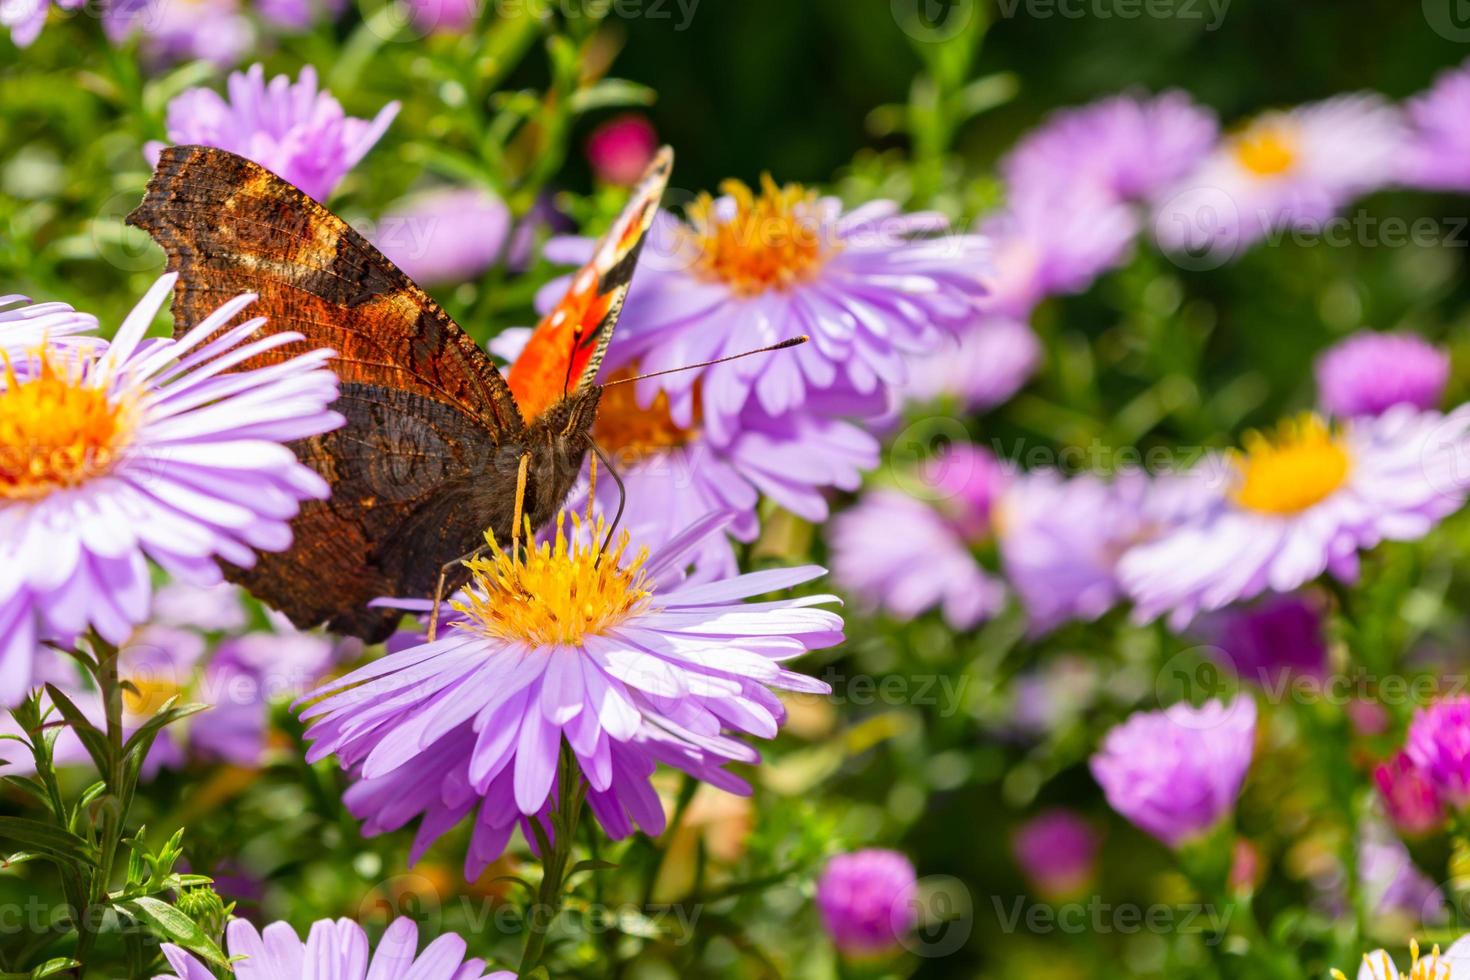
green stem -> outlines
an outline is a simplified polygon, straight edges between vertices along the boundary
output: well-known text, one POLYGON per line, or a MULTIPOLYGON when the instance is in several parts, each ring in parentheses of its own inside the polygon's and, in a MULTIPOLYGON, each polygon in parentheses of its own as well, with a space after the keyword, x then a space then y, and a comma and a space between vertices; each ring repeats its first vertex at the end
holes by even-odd
POLYGON ((105 718, 105 734, 108 750, 106 771, 102 773, 108 792, 101 809, 101 859, 88 891, 86 907, 82 911, 77 958, 85 963, 96 940, 102 911, 106 906, 116 858, 125 830, 132 793, 123 752, 124 741, 123 718, 123 690, 118 668, 118 649, 94 634, 89 639, 97 659, 95 675, 104 706, 105 718))
POLYGON ((543 875, 536 902, 529 917, 527 941, 517 973, 524 978, 541 963, 549 933, 561 911, 571 858, 575 845, 575 836, 587 789, 568 747, 564 745, 560 762, 558 804, 551 817, 556 838, 549 851, 543 846, 543 875))

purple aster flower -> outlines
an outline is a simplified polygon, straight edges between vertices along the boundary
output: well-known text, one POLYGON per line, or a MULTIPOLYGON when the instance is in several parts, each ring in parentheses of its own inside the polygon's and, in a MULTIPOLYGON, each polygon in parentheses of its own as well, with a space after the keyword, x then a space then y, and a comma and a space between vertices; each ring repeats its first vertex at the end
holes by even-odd
POLYGON ((459 283, 478 277, 503 257, 511 227, 511 212, 501 200, 483 189, 464 187, 431 191, 399 203, 382 216, 373 239, 375 245, 406 273, 420 283, 459 283))
MULTIPOLYGON (((228 101, 209 88, 192 88, 175 97, 167 106, 168 139, 175 144, 202 144, 235 152, 267 168, 318 201, 326 200, 345 174, 362 159, 384 133, 400 108, 396 101, 388 104, 371 121, 347 116, 336 99, 318 87, 315 70, 309 65, 302 69, 298 82, 282 74, 266 81, 263 67, 257 63, 244 73, 232 73, 227 82, 228 101)), ((155 141, 144 148, 150 163, 156 163, 164 145, 155 141)))
MULTIPOLYGON (((1447 910, 1445 898, 1439 887, 1417 867, 1404 843, 1379 821, 1373 820, 1365 826, 1358 845, 1359 873, 1365 906, 1377 917, 1404 916, 1414 923, 1436 924, 1444 921, 1447 910)), ((1425 974, 1431 980, 1439 980, 1444 974, 1425 974)))
MULTIPOLYGON (((19 48, 28 47, 39 35, 44 26, 52 4, 50 0, 0 0, 0 27, 9 29, 12 42, 19 48)), ((74 10, 83 6, 86 0, 56 0, 56 7, 65 10, 74 10)))
POLYGON ((1376 94, 1355 94, 1262 115, 1222 141, 1216 150, 1191 174, 1180 181, 1154 215, 1155 233, 1163 248, 1230 258, 1276 229, 1317 230, 1353 198, 1396 181, 1407 136, 1401 111, 1376 94))
POLYGON ((33 355, 45 348, 54 356, 73 356, 79 353, 105 348, 106 342, 91 334, 98 326, 95 316, 76 311, 70 306, 61 302, 32 303, 25 296, 0 294, 0 367, 7 363, 21 378, 34 362, 33 355))
POLYGON ((880 955, 898 947, 917 924, 918 883, 913 864, 905 855, 892 850, 872 848, 831 857, 817 881, 815 900, 825 929, 840 952, 847 957, 860 958, 880 955))
MULTIPOLYGON (((836 198, 820 197, 796 185, 780 187, 766 177, 759 195, 737 181, 726 182, 723 198, 700 197, 689 209, 687 223, 662 213, 654 223, 620 324, 617 359, 609 355, 608 370, 637 359, 648 373, 691 365, 807 334, 812 340, 794 351, 745 359, 639 382, 641 396, 650 402, 657 390, 667 391, 674 421, 689 428, 698 409, 708 438, 722 445, 739 433, 742 413, 755 406, 774 419, 800 412, 827 393, 856 396, 854 414, 878 414, 887 408, 890 389, 906 380, 906 357, 934 349, 945 332, 956 332, 973 320, 987 250, 979 236, 947 234, 948 223, 937 213, 903 215, 892 202, 876 201, 845 213, 836 198)), ((565 239, 547 245, 549 259, 580 264, 591 256, 591 240, 565 239)), ((553 305, 566 284, 560 279, 541 294, 543 309, 553 305)))
POLYGON ((1187 94, 1177 90, 1150 97, 1133 93, 1115 95, 1084 106, 1058 111, 1019 142, 1000 164, 1000 171, 1011 188, 1033 187, 1050 193, 1085 182, 1122 201, 1148 201, 1192 171, 1214 147, 1219 129, 1214 114, 1193 102, 1187 94))
MULTIPOLYGON (((1366 954, 1356 976, 1356 980, 1463 980, 1470 978, 1470 937, 1462 937, 1442 954, 1437 944, 1426 956, 1422 956, 1418 942, 1411 939, 1409 968, 1403 975, 1388 952, 1382 949, 1366 954)), ((1334 980, 1346 980, 1346 976, 1335 969, 1332 973, 1334 980)))
POLYGON ((1461 695, 1440 701, 1417 711, 1410 725, 1404 751, 1408 758, 1434 789, 1439 798, 1455 810, 1463 810, 1470 805, 1470 696, 1461 695))
POLYGON ((1323 679, 1327 671, 1327 646, 1320 599, 1300 594, 1270 595, 1249 605, 1223 611, 1205 624, 1201 634, 1219 650, 1225 665, 1238 676, 1267 689, 1278 689, 1282 682, 1293 677, 1323 679))
POLYGON ((1403 835, 1416 838, 1435 833, 1445 826, 1446 814, 1432 783, 1406 752, 1400 751, 1387 761, 1376 767, 1373 774, 1385 812, 1395 828, 1403 835))
POLYGON ((154 597, 152 622, 159 625, 195 629, 207 632, 230 632, 243 630, 249 621, 242 601, 243 591, 237 586, 223 582, 206 586, 200 586, 185 582, 169 582, 159 588, 154 597))
POLYGON ((256 0, 254 8, 266 22, 284 31, 297 33, 307 31, 318 21, 335 21, 346 7, 346 0, 256 0))
POLYGON ((186 732, 190 750, 199 756, 247 767, 260 766, 267 748, 271 702, 294 700, 306 692, 335 666, 338 660, 336 646, 325 636, 293 631, 276 633, 256 632, 225 640, 212 655, 188 699, 213 705, 210 710, 166 731, 182 735, 186 732))
MULTIPOLYGON (((774 737, 786 713, 772 688, 826 694, 828 685, 785 669, 780 662, 842 641, 842 619, 818 606, 835 598, 822 596, 745 605, 743 599, 804 583, 823 573, 819 568, 776 569, 699 583, 683 578, 687 558, 707 536, 720 533, 728 515, 714 515, 686 530, 654 553, 628 557, 629 535, 599 559, 603 522, 568 532, 562 524, 523 559, 510 557, 491 542, 492 557, 472 563, 473 581, 454 604, 460 615, 439 639, 401 649, 315 692, 324 699, 303 710, 313 762, 332 753, 357 777, 344 802, 372 835, 423 817, 412 855, 416 860, 434 839, 478 807, 465 872, 472 881, 503 851, 516 824, 545 817, 558 795, 558 759, 565 740, 588 787, 590 810, 611 837, 624 837, 637 825, 652 835, 664 829, 664 811, 648 779, 660 761, 725 790, 747 795, 748 784, 722 769, 727 762, 756 763, 760 756, 736 736, 774 737)), ((422 611, 428 603, 402 603, 422 611)))
POLYGON ((1048 897, 1073 896, 1088 888, 1095 875, 1097 854, 1101 842, 1098 832, 1088 820, 1071 810, 1057 809, 1042 813, 1018 828, 1013 839, 1013 851, 1020 867, 1037 892, 1048 897))
POLYGON ((1437 408, 1449 379, 1451 361, 1445 351, 1414 335, 1365 332, 1355 334, 1335 345, 1319 357, 1314 368, 1322 407, 1329 414, 1341 417, 1381 414, 1395 405, 1406 404, 1425 410, 1437 408))
POLYGON ((413 27, 423 34, 452 33, 462 33, 472 28, 478 19, 481 6, 480 0, 408 0, 413 27))
POLYGON ((1035 334, 1024 321, 1008 317, 985 317, 954 338, 944 338, 938 351, 913 357, 909 365, 909 378, 902 391, 906 400, 913 402, 929 401, 942 397, 953 397, 967 410, 980 412, 1004 403, 1023 387, 1038 367, 1042 355, 1041 346, 1035 334))
POLYGON ((835 582, 870 608, 880 608, 907 620, 937 606, 953 629, 967 629, 996 614, 1005 605, 1006 587, 982 567, 972 550, 988 542, 992 534, 992 510, 1009 479, 1000 462, 984 449, 957 443, 943 456, 919 472, 908 491, 886 488, 871 489, 858 503, 832 520, 828 534, 835 582))
POLYGON ((1463 191, 1470 190, 1470 64, 1470 63, 1440 73, 1431 89, 1409 101, 1407 108, 1411 129, 1409 154, 1403 179, 1414 185, 1426 188, 1463 191))
POLYGON ((155 69, 190 59, 206 60, 224 69, 236 65, 255 45, 256 33, 239 0, 111 0, 104 9, 103 26, 113 44, 121 44, 135 34, 142 34, 142 53, 155 69))
POLYGON ((152 587, 148 558, 178 578, 206 584, 220 580, 216 558, 249 568, 257 552, 287 549, 292 538, 289 524, 303 499, 327 497, 328 485, 284 444, 343 424, 327 407, 337 397, 337 379, 326 363, 331 351, 314 351, 265 368, 227 373, 246 354, 256 355, 302 339, 297 333, 275 334, 243 346, 263 321, 255 320, 225 328, 252 301, 248 294, 229 301, 178 340, 143 339, 173 289, 175 275, 162 277, 124 320, 106 351, 58 360, 46 351, 31 356, 25 381, 12 371, 0 387, 0 703, 15 704, 31 684, 35 654, 41 641, 69 642, 88 627, 118 646, 149 616, 152 587))
MULTIPOLYGON (((287 922, 274 922, 258 932, 254 925, 242 919, 232 919, 227 928, 227 955, 242 958, 233 964, 233 975, 240 980, 393 980, 514 980, 514 974, 506 971, 486 973, 484 960, 464 958, 468 946, 460 936, 452 933, 441 936, 418 953, 418 927, 410 918, 395 919, 370 955, 368 937, 361 927, 347 919, 315 921, 304 943, 287 922)), ((211 970, 190 953, 172 944, 163 944, 162 951, 174 972, 154 980, 215 980, 211 970)))
POLYGON ((1464 455, 1470 415, 1462 411, 1446 416, 1401 405, 1379 416, 1350 419, 1333 428, 1312 414, 1286 421, 1274 434, 1250 434, 1244 452, 1205 461, 1193 472, 1212 501, 1188 521, 1128 551, 1120 562, 1120 575, 1143 621, 1169 612, 1171 627, 1182 630, 1196 616, 1271 591, 1292 592, 1328 571, 1345 583, 1356 579, 1359 552, 1387 540, 1414 540, 1424 536, 1441 519, 1461 507, 1467 494, 1464 477, 1458 470, 1464 455))
POLYGON ((1254 700, 1242 696, 1228 706, 1215 699, 1198 708, 1182 702, 1162 711, 1138 712, 1108 733, 1099 752, 1092 757, 1091 769, 1113 809, 1173 849, 1213 830, 1232 813, 1253 754, 1257 714, 1254 700))

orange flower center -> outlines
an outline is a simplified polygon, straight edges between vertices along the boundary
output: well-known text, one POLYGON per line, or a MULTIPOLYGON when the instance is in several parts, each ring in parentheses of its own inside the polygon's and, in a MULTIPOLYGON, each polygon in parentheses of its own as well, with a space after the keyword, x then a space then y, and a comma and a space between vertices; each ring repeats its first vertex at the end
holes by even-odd
MULTIPOLYGON (((604 389, 593 431, 596 442, 620 464, 631 465, 650 455, 687 444, 693 437, 692 431, 679 426, 672 419, 666 393, 660 392, 651 406, 645 409, 638 404, 634 384, 618 384, 604 389)), ((632 366, 618 370, 609 382, 635 376, 636 371, 632 366)), ((699 400, 696 389, 694 425, 698 428, 699 400)))
POLYGON ((1309 414, 1282 423, 1274 436, 1257 433, 1249 434, 1244 441, 1245 452, 1237 455, 1235 461, 1241 479, 1234 492, 1234 499, 1241 506, 1260 513, 1275 515, 1295 514, 1308 509, 1336 492, 1346 481, 1351 468, 1351 458, 1341 437, 1316 415, 1309 414))
POLYGON ((1275 177, 1290 171, 1296 165, 1299 155, 1297 135, 1292 127, 1282 122, 1260 122, 1235 137, 1233 147, 1237 161, 1247 171, 1259 177, 1275 177))
POLYGON ((721 191, 735 202, 735 215, 717 215, 716 201, 707 194, 701 194, 686 212, 699 252, 697 267, 705 276, 727 283, 738 295, 756 295, 772 289, 783 289, 814 276, 831 253, 814 213, 816 194, 795 183, 779 187, 768 174, 762 177, 760 196, 740 180, 727 180, 721 186, 721 191))
POLYGON ((110 400, 106 390, 87 380, 79 367, 59 367, 42 352, 36 373, 22 381, 8 363, 5 368, 5 384, 0 390, 0 500, 34 500, 60 489, 75 487, 110 470, 126 446, 131 430, 129 404, 110 400))

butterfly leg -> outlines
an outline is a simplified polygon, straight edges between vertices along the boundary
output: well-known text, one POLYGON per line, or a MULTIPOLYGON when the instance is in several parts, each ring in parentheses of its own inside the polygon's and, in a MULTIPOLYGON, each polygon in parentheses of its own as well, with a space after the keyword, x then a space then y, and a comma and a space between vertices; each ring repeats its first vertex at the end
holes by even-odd
POLYGON ((445 597, 444 593, 448 572, 457 566, 476 559, 488 549, 488 545, 482 545, 473 551, 442 565, 438 578, 427 634, 427 642, 434 642, 436 637, 440 610, 445 597))
POLYGON ((619 501, 613 521, 602 544, 599 555, 606 553, 623 516, 627 497, 625 484, 616 469, 594 440, 588 436, 589 445, 596 458, 600 460, 618 488, 619 496, 619 501))

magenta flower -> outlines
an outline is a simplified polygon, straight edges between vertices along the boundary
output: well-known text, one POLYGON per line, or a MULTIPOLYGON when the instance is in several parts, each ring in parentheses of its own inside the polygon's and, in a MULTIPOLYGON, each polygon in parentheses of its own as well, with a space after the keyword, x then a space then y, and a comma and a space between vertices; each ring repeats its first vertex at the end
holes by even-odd
POLYGON ((511 212, 501 200, 483 189, 466 187, 430 191, 397 204, 382 216, 373 239, 375 245, 406 273, 420 283, 459 283, 478 277, 503 257, 511 229, 511 212))
POLYGON ((119 45, 134 35, 142 35, 141 49, 145 59, 154 67, 164 67, 182 61, 197 59, 208 61, 223 69, 236 65, 255 45, 256 33, 239 0, 199 0, 193 3, 174 0, 111 0, 103 11, 103 26, 110 40, 119 45))
POLYGON ((1411 129, 1409 153, 1404 176, 1405 181, 1420 187, 1458 191, 1470 190, 1470 118, 1470 61, 1458 67, 1441 73, 1430 90, 1409 101, 1407 108, 1411 129))
POLYGON ((1086 183, 1121 201, 1148 201, 1193 170, 1214 147, 1219 125, 1211 112, 1197 105, 1183 92, 1171 91, 1152 97, 1131 93, 1108 97, 1088 105, 1059 111, 1021 140, 999 165, 1002 174, 1010 188, 1035 187, 1055 194, 1057 189, 1086 183))
POLYGON ((1182 702, 1162 711, 1138 712, 1108 733, 1099 752, 1092 757, 1090 768, 1114 810, 1174 849, 1212 830, 1231 814, 1253 754, 1257 713, 1253 699, 1242 696, 1229 706, 1213 699, 1198 709, 1182 702))
POLYGON ((1437 408, 1449 379, 1451 361, 1445 351, 1414 335, 1377 333, 1364 331, 1339 342, 1319 357, 1314 368, 1322 408, 1331 415, 1342 417, 1381 414, 1395 405, 1408 404, 1424 411, 1437 408))
POLYGON ((1470 696, 1461 695, 1440 701, 1417 711, 1410 725, 1404 750, 1407 757, 1434 789, 1439 798, 1455 810, 1464 810, 1470 803, 1470 696))
POLYGON ((1269 689, 1292 677, 1322 679, 1327 673, 1327 644, 1320 600, 1299 594, 1269 596, 1249 605, 1225 610, 1204 627, 1203 633, 1206 639, 1219 650, 1225 666, 1241 678, 1269 689))
MULTIPOLYGON (((368 937, 359 925, 347 919, 316 921, 304 943, 287 922, 273 922, 261 932, 244 919, 232 919, 227 929, 227 955, 243 958, 233 964, 233 975, 240 980, 439 980, 514 980, 514 974, 505 970, 486 974, 484 960, 464 958, 468 946, 460 936, 450 933, 433 940, 417 957, 418 927, 410 918, 398 918, 388 927, 376 949, 370 953, 368 937)), ((189 952, 173 944, 163 944, 162 950, 174 972, 153 980, 215 980, 209 968, 189 952)))
MULTIPOLYGON (((167 113, 168 139, 175 144, 202 144, 235 152, 267 168, 318 201, 326 200, 345 174, 362 159, 384 133, 400 108, 397 102, 388 103, 371 121, 347 116, 336 99, 318 88, 315 70, 309 65, 302 69, 298 82, 282 74, 266 81, 263 67, 257 63, 244 73, 234 72, 227 81, 228 101, 209 88, 191 88, 170 101, 167 113)), ((155 141, 144 148, 150 163, 156 163, 164 145, 155 141)), ((189 7, 174 2, 172 7, 189 7)))
POLYGON ((936 352, 912 357, 909 366, 909 378, 902 393, 906 400, 913 402, 929 401, 942 397, 953 397, 967 410, 980 412, 1004 403, 1025 385, 1039 365, 1042 355, 1040 342, 1027 324, 1021 320, 1000 316, 983 318, 954 338, 945 338, 936 352))
POLYGON ((1014 855, 1022 870, 1038 893, 1046 897, 1062 897, 1074 895, 1086 889, 1095 876, 1097 854, 1101 841, 1098 832, 1088 820, 1071 810, 1057 809, 1045 812, 1028 821, 1017 830, 1012 842, 1014 855))
POLYGON ((859 958, 881 955, 897 948, 918 923, 918 884, 914 867, 907 857, 896 851, 872 848, 835 856, 830 859, 818 879, 815 899, 823 926, 840 952, 846 957, 859 958))
POLYGON ((1010 480, 1000 462, 984 449, 957 443, 949 452, 911 478, 911 486, 904 490, 882 487, 869 491, 857 504, 833 519, 828 534, 835 582, 869 608, 880 608, 906 620, 938 606, 953 629, 968 629, 1003 609, 1007 592, 1003 584, 984 569, 971 550, 988 542, 992 535, 992 508, 1010 480))
MULTIPOLYGON (((947 234, 947 221, 935 213, 903 215, 892 202, 876 201, 846 213, 836 198, 819 196, 796 185, 779 186, 767 177, 758 194, 739 182, 726 182, 722 198, 700 197, 689 209, 687 222, 662 213, 654 224, 620 324, 617 361, 610 357, 607 370, 637 360, 645 372, 681 367, 807 334, 811 342, 793 351, 751 358, 639 382, 640 396, 648 404, 659 390, 667 392, 674 422, 688 428, 699 410, 706 435, 717 445, 728 444, 742 429, 741 414, 755 407, 771 418, 825 411, 816 405, 837 395, 849 405, 845 414, 876 414, 886 409, 891 391, 906 379, 906 357, 935 349, 942 335, 962 329, 974 318, 987 251, 979 236, 947 234)), ((556 261, 580 263, 591 256, 591 240, 565 239, 549 244, 546 255, 556 261)), ((543 309, 566 287, 560 280, 541 294, 543 309)))
POLYGON ((476 23, 481 7, 481 0, 409 0, 408 6, 411 13, 411 21, 414 28, 424 34, 454 34, 466 32, 476 23))
POLYGON ((586 144, 586 156, 599 180, 615 185, 630 186, 635 184, 653 158, 658 146, 657 132, 646 117, 637 113, 626 113, 600 124, 589 137, 586 144))
POLYGON ((1410 837, 1420 837, 1437 832, 1445 825, 1446 814, 1433 785, 1406 752, 1401 751, 1375 768, 1373 775, 1385 810, 1391 822, 1400 833, 1410 837))
MULTIPOLYGON (((143 339, 174 286, 175 275, 159 279, 117 330, 110 348, 78 357, 32 354, 23 379, 13 370, 0 387, 0 701, 14 705, 29 687, 39 642, 69 642, 88 627, 118 646, 149 616, 152 588, 149 558, 176 577, 204 584, 220 581, 216 558, 248 568, 257 550, 280 551, 291 545, 290 523, 303 499, 327 497, 328 485, 284 444, 341 426, 343 420, 327 407, 337 397, 337 380, 326 364, 333 352, 316 350, 265 368, 224 374, 241 360, 240 351, 262 320, 225 328, 253 299, 247 295, 229 301, 178 340, 143 339)), ((247 353, 256 355, 303 339, 286 331, 252 341, 247 353)))
POLYGON ((786 713, 773 688, 825 694, 829 686, 783 668, 781 662, 842 640, 842 619, 816 606, 835 600, 827 595, 744 606, 741 600, 804 583, 823 573, 816 567, 770 570, 696 584, 682 577, 687 555, 729 519, 717 514, 688 529, 653 555, 628 556, 629 536, 599 561, 600 521, 591 529, 559 527, 525 559, 514 559, 495 547, 491 558, 473 564, 474 581, 455 603, 460 616, 437 641, 407 646, 317 691, 324 699, 304 710, 313 761, 334 753, 357 777, 345 801, 369 835, 391 830, 422 816, 413 856, 478 806, 465 875, 472 880, 503 851, 517 823, 544 816, 557 797, 558 756, 567 742, 588 785, 590 810, 612 838, 627 836, 635 824, 652 835, 664 829, 664 813, 648 779, 660 761, 731 792, 748 793, 746 782, 722 769, 727 762, 756 763, 760 756, 737 736, 774 737, 786 713))
MULTIPOLYGON (((8 28, 13 43, 20 48, 28 47, 39 35, 43 28, 52 5, 52 0, 4 0, 0 5, 0 28, 8 28)), ((84 5, 85 0, 55 0, 55 5, 62 10, 76 10, 84 5)))

